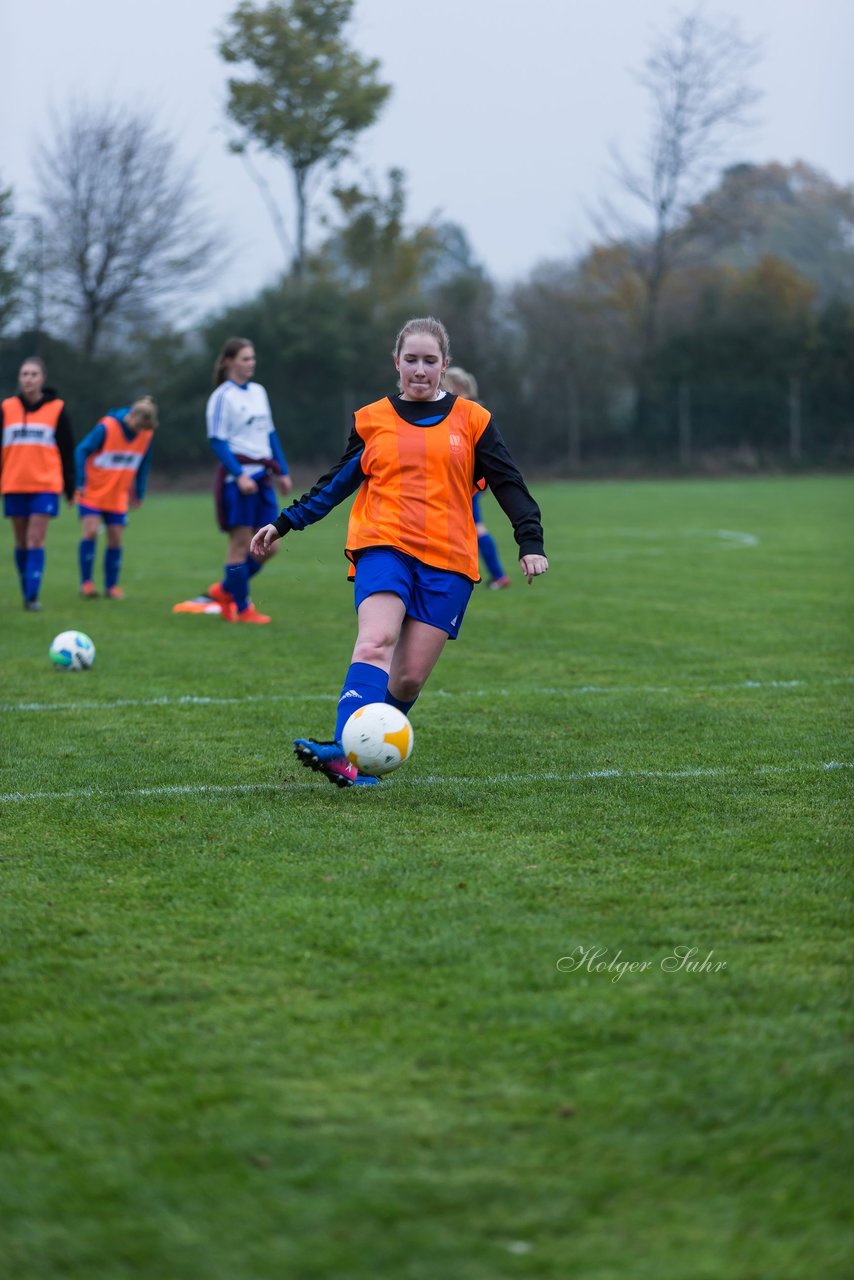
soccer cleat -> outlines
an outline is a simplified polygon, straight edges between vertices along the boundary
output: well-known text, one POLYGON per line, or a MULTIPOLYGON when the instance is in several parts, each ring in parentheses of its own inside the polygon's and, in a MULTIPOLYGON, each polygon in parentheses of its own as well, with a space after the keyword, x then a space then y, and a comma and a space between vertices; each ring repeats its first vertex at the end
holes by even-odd
POLYGON ((42 605, 40 601, 36 599, 28 599, 23 602, 24 611, 38 612, 42 611, 42 605))
POLYGON ((205 593, 224 610, 226 606, 233 604, 233 597, 223 586, 220 582, 212 583, 205 593))
POLYGON ((332 783, 342 788, 378 785, 379 780, 373 776, 362 773, 344 757, 341 746, 337 741, 320 742, 309 739, 296 739, 294 743, 294 753, 304 766, 323 773, 332 783))
POLYGON ((229 606, 223 607, 222 612, 223 619, 228 622, 241 623, 267 624, 271 622, 271 617, 260 613, 251 601, 243 611, 238 611, 233 603, 229 606))
POLYGON ((125 597, 125 592, 118 586, 116 585, 105 589, 105 596, 107 599, 118 600, 123 600, 125 597))
POLYGON ((507 575, 503 575, 491 580, 488 585, 489 589, 494 590, 498 590, 508 588, 511 586, 511 580, 507 575))
POLYGON ((81 597, 85 599, 93 599, 98 596, 98 592, 94 584, 91 580, 87 580, 81 583, 80 592, 81 597))

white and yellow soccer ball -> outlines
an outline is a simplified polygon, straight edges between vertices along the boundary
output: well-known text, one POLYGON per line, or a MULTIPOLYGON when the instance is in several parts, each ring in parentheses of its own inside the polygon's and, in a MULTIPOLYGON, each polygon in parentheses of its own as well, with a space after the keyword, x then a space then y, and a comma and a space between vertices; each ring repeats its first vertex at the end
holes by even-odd
POLYGON ((413 750, 414 734, 410 721, 398 708, 382 703, 372 703, 361 707, 350 716, 342 731, 341 742, 345 755, 361 772, 374 776, 381 776, 393 771, 408 760, 413 750))
POLYGON ((51 643, 49 651, 50 659, 56 669, 75 671, 85 670, 92 666, 95 656, 95 647, 90 637, 84 633, 74 630, 67 630, 57 635, 51 643))

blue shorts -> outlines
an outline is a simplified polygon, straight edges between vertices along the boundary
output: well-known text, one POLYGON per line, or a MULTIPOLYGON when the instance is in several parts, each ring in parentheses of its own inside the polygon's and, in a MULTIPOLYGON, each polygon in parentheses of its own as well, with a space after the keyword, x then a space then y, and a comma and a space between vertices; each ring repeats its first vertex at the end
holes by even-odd
POLYGON ((101 517, 105 525, 126 525, 128 517, 126 513, 113 512, 106 511, 88 506, 83 504, 78 504, 78 511, 81 519, 85 517, 94 516, 101 517))
POLYGON ((4 513, 6 517, 27 517, 37 514, 46 515, 54 519, 59 513, 59 495, 54 493, 6 493, 4 497, 4 513))
POLYGON ((355 605, 357 610, 365 598, 379 592, 393 592, 404 601, 406 616, 446 632, 451 639, 456 639, 473 589, 472 581, 459 574, 431 567, 406 554, 390 548, 370 548, 357 554, 355 577, 355 605))
POLYGON ((242 494, 238 488, 236 482, 228 481, 224 484, 222 493, 223 525, 228 530, 243 526, 256 530, 276 520, 281 510, 272 485, 263 480, 259 480, 257 493, 251 494, 242 494))

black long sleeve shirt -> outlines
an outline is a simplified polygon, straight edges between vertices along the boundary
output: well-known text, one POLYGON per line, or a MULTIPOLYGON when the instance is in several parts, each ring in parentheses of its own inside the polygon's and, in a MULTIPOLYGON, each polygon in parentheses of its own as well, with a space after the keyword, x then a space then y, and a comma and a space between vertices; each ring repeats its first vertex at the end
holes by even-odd
MULTIPOLYGON (((511 523, 521 557, 532 554, 544 555, 542 526, 539 507, 531 495, 494 421, 490 420, 475 447, 473 484, 485 479, 511 523)), ((354 422, 345 450, 339 461, 290 507, 283 511, 274 525, 282 536, 293 529, 302 529, 322 518, 354 492, 366 478, 361 466, 364 443, 358 433, 354 422)), ((412 425, 421 425, 425 415, 425 404, 396 397, 389 398, 397 414, 412 425)), ((423 426, 426 431, 446 418, 458 397, 447 393, 441 400, 429 402, 430 426, 423 426)))

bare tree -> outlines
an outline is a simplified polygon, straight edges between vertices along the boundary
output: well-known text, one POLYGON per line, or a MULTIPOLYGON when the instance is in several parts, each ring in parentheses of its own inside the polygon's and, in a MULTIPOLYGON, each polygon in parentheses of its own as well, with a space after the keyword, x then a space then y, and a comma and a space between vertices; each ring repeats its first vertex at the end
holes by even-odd
POLYGON ((15 264, 15 239, 12 224, 16 216, 13 211, 12 188, 4 188, 0 183, 0 336, 4 333, 8 323, 16 311, 18 301, 19 279, 15 264))
POLYGON ((53 302, 75 330, 85 353, 92 356, 106 331, 172 303, 182 305, 222 262, 222 238, 211 230, 196 193, 192 171, 179 161, 173 141, 149 115, 121 106, 78 103, 54 118, 52 138, 36 155, 40 203, 46 246, 46 267, 53 302))
POLYGON ((662 292, 667 278, 687 243, 685 231, 689 207, 701 194, 737 134, 750 122, 750 111, 761 96, 748 79, 760 53, 757 44, 743 38, 734 19, 707 17, 701 4, 679 14, 671 31, 657 39, 638 79, 652 99, 653 117, 651 135, 641 164, 631 165, 616 153, 617 171, 622 188, 642 206, 646 216, 640 229, 621 219, 619 239, 631 248, 633 265, 643 285, 638 381, 640 420, 645 416, 650 367, 657 343, 662 292))

